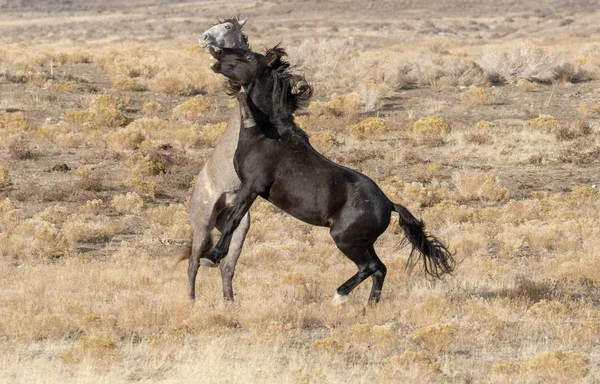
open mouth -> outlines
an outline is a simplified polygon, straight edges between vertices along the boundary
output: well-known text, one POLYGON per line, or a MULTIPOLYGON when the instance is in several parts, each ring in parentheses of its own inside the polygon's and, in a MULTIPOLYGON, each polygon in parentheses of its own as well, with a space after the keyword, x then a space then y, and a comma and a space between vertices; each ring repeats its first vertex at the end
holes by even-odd
POLYGON ((212 71, 216 73, 220 73, 221 65, 222 64, 218 61, 214 61, 216 62, 212 63, 210 67, 212 71))
POLYGON ((210 67, 215 73, 220 73, 221 65, 220 61, 219 61, 222 50, 218 47, 211 45, 210 44, 207 48, 212 57, 216 60, 212 63, 210 67))

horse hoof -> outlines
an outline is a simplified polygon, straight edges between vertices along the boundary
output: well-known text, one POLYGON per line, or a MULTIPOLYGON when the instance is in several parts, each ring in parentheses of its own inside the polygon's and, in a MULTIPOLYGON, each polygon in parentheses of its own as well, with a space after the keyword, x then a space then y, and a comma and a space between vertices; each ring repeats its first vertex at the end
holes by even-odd
POLYGON ((348 296, 346 295, 341 295, 338 293, 336 293, 333 298, 331 303, 338 306, 343 304, 348 300, 348 296))
POLYGON ((207 258, 200 258, 199 262, 201 266, 212 268, 214 268, 218 267, 219 263, 217 263, 207 258))

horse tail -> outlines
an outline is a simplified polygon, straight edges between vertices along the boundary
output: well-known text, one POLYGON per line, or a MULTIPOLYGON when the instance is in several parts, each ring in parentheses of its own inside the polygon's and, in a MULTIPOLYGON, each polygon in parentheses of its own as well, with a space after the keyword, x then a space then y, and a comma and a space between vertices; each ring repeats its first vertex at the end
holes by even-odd
POLYGON ((453 272, 456 263, 452 254, 440 240, 425 231, 425 224, 420 220, 413 216, 407 208, 399 204, 392 203, 393 210, 400 214, 400 226, 403 230, 407 239, 412 246, 408 261, 408 266, 411 270, 418 261, 418 256, 415 260, 415 251, 417 251, 423 261, 425 274, 435 278, 440 278, 445 274, 449 274, 453 272))
POLYGON ((179 249, 178 254, 179 252, 179 257, 176 262, 175 262, 171 268, 171 270, 174 270, 177 265, 181 262, 185 260, 187 260, 191 257, 192 247, 193 246, 187 246, 179 249))

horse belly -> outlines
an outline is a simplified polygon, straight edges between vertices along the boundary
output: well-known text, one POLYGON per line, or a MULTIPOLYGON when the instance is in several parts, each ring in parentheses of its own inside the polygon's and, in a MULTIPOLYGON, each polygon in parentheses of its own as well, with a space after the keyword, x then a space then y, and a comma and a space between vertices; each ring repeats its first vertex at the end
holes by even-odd
POLYGON ((324 200, 318 189, 308 183, 298 183, 288 184, 275 182, 272 186, 269 193, 268 200, 285 212, 298 219, 311 225, 324 226, 329 226, 329 216, 332 212, 329 212, 329 202, 324 200))

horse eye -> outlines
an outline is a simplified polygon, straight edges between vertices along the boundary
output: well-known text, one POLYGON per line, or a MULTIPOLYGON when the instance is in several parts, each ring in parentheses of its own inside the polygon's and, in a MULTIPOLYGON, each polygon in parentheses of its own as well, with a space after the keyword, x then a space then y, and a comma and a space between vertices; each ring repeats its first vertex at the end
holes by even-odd
POLYGON ((227 25, 226 24, 225 29, 230 30, 231 29, 231 25, 227 25))

